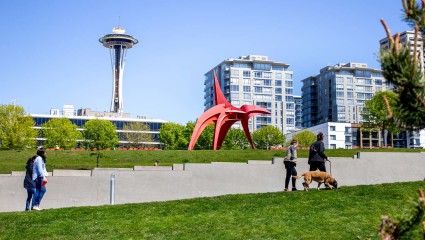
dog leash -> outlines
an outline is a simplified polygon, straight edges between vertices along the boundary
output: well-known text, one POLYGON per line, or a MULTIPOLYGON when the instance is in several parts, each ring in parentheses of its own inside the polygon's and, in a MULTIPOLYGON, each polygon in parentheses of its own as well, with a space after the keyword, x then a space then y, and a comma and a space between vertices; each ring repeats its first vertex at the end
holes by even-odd
POLYGON ((332 169, 331 165, 331 161, 330 160, 326 160, 328 161, 330 165, 330 175, 332 175, 332 170, 331 169, 332 169))

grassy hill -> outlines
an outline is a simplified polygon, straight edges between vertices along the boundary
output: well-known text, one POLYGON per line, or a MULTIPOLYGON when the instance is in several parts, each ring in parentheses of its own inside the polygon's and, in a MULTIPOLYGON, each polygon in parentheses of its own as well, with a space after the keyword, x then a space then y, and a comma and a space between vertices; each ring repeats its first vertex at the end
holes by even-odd
MULTIPOLYGON (((160 165, 171 165, 174 163, 199 163, 222 162, 245 162, 248 160, 271 160, 273 157, 285 155, 285 151, 251 150, 221 150, 217 151, 205 150, 197 150, 193 151, 181 150, 142 151, 138 150, 128 150, 124 151, 103 151, 105 157, 100 160, 100 167, 112 167, 131 168, 136 165, 143 166, 153 165, 154 161, 159 159, 160 165)), ((90 156, 93 151, 53 151, 47 151, 47 165, 48 171, 55 169, 93 169, 96 165, 96 157, 90 156)), ((0 173, 9 173, 12 171, 24 171, 26 160, 35 154, 35 150, 17 151, 19 150, 10 150, 8 151, 0 151, 0 173)), ((359 151, 373 151, 416 152, 421 150, 407 149, 337 149, 333 150, 325 150, 326 154, 331 157, 351 157, 359 151)), ((308 150, 298 150, 298 156, 304 158, 308 156, 308 150)))
MULTIPOLYGON (((417 201, 417 189, 425 186, 425 181, 416 182, 346 187, 334 191, 318 190, 291 192, 283 192, 259 194, 230 195, 217 197, 161 202, 107 206, 54 209, 40 211, 5 213, 0 213, 0 239, 111 239, 377 239, 377 233, 382 215, 400 216, 412 207, 412 200, 417 201)), ((419 226, 408 239, 422 239, 422 232, 419 226)))

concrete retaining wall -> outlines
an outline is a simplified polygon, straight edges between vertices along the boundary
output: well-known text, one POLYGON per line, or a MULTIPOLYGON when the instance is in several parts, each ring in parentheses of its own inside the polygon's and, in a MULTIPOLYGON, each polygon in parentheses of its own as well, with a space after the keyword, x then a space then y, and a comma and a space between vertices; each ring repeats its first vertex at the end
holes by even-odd
MULTIPOLYGON (((41 207, 45 209, 78 206, 92 206, 110 204, 110 184, 111 174, 115 174, 115 204, 161 201, 201 197, 206 197, 230 194, 277 192, 283 190, 285 173, 283 158, 275 158, 269 161, 250 160, 246 163, 230 163, 214 162, 210 164, 175 164, 171 167, 149 167, 135 166, 134 168, 81 170, 54 170, 51 174, 44 199, 41 207)), ((326 164, 327 168, 338 181, 340 186, 347 186, 425 180, 425 153, 366 153, 362 152, 359 159, 347 158, 332 158, 332 165, 326 164)), ((0 212, 21 211, 25 209, 26 191, 23 187, 23 172, 14 172, 0 175, 0 212)), ((298 175, 308 170, 307 159, 298 159, 297 167, 298 175)), ((297 188, 302 190, 301 178, 297 183, 297 188)), ((312 187, 318 186, 314 182, 312 187)))

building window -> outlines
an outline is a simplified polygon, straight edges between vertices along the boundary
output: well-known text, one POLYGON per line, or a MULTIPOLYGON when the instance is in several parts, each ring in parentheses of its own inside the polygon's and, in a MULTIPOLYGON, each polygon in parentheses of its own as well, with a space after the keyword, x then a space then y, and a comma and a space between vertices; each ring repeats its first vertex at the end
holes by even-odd
POLYGON ((254 77, 258 78, 262 78, 262 72, 254 72, 254 77))
POLYGON ((293 96, 285 96, 285 100, 288 102, 294 102, 294 100, 293 96))
POLYGON ((231 73, 232 78, 234 76, 238 77, 239 75, 239 70, 233 70, 232 68, 231 73))
POLYGON ((244 98, 245 99, 251 99, 251 94, 249 93, 245 93, 243 94, 244 98))
POLYGON ((243 86, 243 91, 246 92, 251 92, 251 90, 250 86, 243 86))
POLYGON ((230 88, 231 91, 239 91, 239 85, 231 85, 230 88))
POLYGON ((336 149, 336 144, 330 144, 330 149, 336 149))
POLYGON ((282 81, 280 80, 276 80, 275 82, 275 86, 282 86, 282 81))
POLYGON ((345 127, 345 132, 346 134, 350 134, 351 132, 351 128, 349 127, 345 127))
POLYGON ((288 94, 293 94, 293 89, 291 88, 285 88, 285 93, 288 94))
POLYGON ((280 95, 276 95, 275 97, 275 101, 282 101, 282 96, 280 95))
POLYGON ((282 73, 275 73, 275 78, 278 79, 282 79, 282 73))
POLYGON ((286 103, 286 109, 295 109, 295 107, 294 103, 286 103))
POLYGON ((353 106, 354 104, 354 99, 347 99, 346 103, 348 104, 346 105, 353 106))
POLYGON ((262 93, 263 90, 262 87, 254 87, 254 91, 257 93, 262 93))
POLYGON ((271 78, 271 72, 263 72, 263 78, 271 78))
POLYGON ((349 143, 350 141, 351 143, 351 136, 345 136, 345 142, 349 143))
POLYGON ((245 78, 244 77, 243 82, 245 85, 250 85, 251 83, 251 79, 247 78, 245 78))
POLYGON ((271 64, 255 63, 254 62, 253 67, 256 70, 265 70, 270 71, 271 69, 271 64))
POLYGON ((294 125, 294 119, 292 118, 287 118, 286 121, 287 124, 290 125, 294 125))
POLYGON ((283 71, 283 69, 284 71, 283 66, 281 66, 273 65, 272 68, 274 70, 278 70, 283 71))
POLYGON ((233 105, 239 107, 240 105, 240 101, 238 100, 234 100, 230 103, 233 105))
POLYGON ((336 135, 330 135, 330 140, 336 140, 336 135))
POLYGON ((292 79, 292 74, 290 73, 285 73, 285 79, 292 79))
POLYGON ((275 93, 278 94, 282 94, 282 88, 275 88, 275 93))
POLYGON ((260 79, 255 79, 254 81, 254 85, 264 85, 264 81, 260 79))
POLYGON ((250 73, 252 72, 244 70, 243 73, 243 77, 250 77, 251 74, 250 73))
POLYGON ((285 87, 293 87, 293 81, 285 81, 285 87))
POLYGON ((336 127, 334 126, 330 126, 330 131, 336 131, 336 127))
POLYGON ((336 93, 336 97, 343 98, 344 96, 344 92, 340 91, 337 91, 336 93))

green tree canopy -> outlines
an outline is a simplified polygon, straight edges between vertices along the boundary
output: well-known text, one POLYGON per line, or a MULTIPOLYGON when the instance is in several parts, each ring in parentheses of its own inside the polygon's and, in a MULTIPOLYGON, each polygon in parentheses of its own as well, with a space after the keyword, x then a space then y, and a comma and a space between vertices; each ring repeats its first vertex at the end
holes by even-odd
POLYGON ((47 122, 42 125, 42 136, 46 139, 44 143, 45 147, 53 147, 57 146, 61 148, 69 149, 77 146, 77 140, 82 139, 82 133, 77 129, 77 125, 72 123, 68 118, 62 117, 64 118, 55 118, 51 119, 47 122))
POLYGON ((34 148, 36 144, 36 139, 38 131, 33 128, 35 124, 31 116, 24 115, 24 108, 20 106, 10 105, 0 105, 0 149, 15 149, 34 148))
POLYGON ((214 131, 215 125, 213 124, 211 124, 204 128, 195 145, 195 149, 207 150, 211 150, 213 149, 213 145, 214 131))
POLYGON ((126 125, 122 128, 127 131, 124 134, 125 140, 129 142, 130 146, 135 147, 145 146, 147 144, 145 143, 153 142, 153 139, 152 134, 149 133, 150 129, 149 125, 145 124, 141 122, 132 122, 126 125))
POLYGON ((364 122, 362 127, 373 129, 388 130, 391 132, 396 133, 398 130, 398 128, 391 119, 388 118, 387 110, 386 106, 387 102, 392 109, 397 106, 399 100, 397 94, 391 91, 383 91, 375 93, 373 97, 365 102, 365 107, 362 113, 362 115, 364 122))
POLYGON ((309 146, 314 142, 317 140, 316 134, 309 130, 303 130, 293 135, 292 138, 293 140, 297 140, 300 147, 305 147, 309 146))
POLYGON ((247 138, 245 135, 244 131, 240 129, 232 129, 234 128, 230 129, 225 138, 222 147, 222 149, 229 150, 234 150, 245 149, 245 147, 247 147, 249 143, 247 138))
POLYGON ((86 140, 86 142, 90 148, 97 148, 98 150, 107 148, 111 148, 115 147, 118 143, 119 139, 116 130, 116 126, 110 121, 97 119, 93 119, 86 122, 84 126, 83 136, 86 140))
POLYGON ((170 150, 187 149, 188 145, 188 140, 186 139, 185 130, 185 126, 182 125, 177 123, 166 123, 161 126, 160 130, 159 139, 164 146, 165 151, 166 150, 170 150))
POLYGON ((252 135, 253 140, 255 144, 258 149, 270 149, 272 146, 283 145, 285 141, 285 137, 279 129, 273 126, 265 126, 260 129, 255 131, 252 135))

